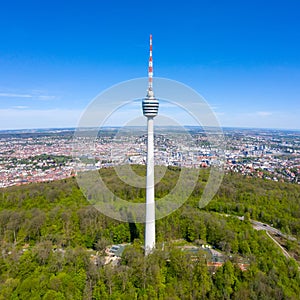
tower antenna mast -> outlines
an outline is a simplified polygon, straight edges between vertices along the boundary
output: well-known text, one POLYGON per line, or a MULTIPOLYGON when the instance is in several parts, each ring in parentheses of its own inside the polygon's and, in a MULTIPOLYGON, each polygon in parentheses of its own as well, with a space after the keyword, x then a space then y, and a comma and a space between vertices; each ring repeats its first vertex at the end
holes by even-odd
POLYGON ((149 56, 148 73, 148 94, 149 96, 149 92, 153 94, 153 66, 152 49, 152 34, 150 34, 150 43, 149 56))

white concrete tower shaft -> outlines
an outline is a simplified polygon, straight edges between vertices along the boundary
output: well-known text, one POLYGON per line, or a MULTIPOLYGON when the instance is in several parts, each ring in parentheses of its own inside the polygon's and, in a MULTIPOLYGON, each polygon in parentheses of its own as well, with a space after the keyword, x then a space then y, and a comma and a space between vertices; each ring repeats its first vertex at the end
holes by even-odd
POLYGON ((148 118, 147 121, 148 136, 147 139, 147 164, 146 187, 146 209, 145 232, 145 255, 151 252, 155 246, 155 202, 154 198, 155 194, 154 185, 154 143, 153 118, 148 118))
POLYGON ((153 84, 152 80, 153 76, 152 44, 152 35, 150 35, 150 50, 148 70, 148 87, 147 94, 146 98, 144 98, 142 103, 143 113, 147 118, 147 163, 146 186, 146 209, 145 232, 145 255, 149 254, 155 247, 155 202, 154 197, 155 193, 154 188, 154 118, 158 113, 159 104, 158 100, 154 97, 153 88, 153 84))

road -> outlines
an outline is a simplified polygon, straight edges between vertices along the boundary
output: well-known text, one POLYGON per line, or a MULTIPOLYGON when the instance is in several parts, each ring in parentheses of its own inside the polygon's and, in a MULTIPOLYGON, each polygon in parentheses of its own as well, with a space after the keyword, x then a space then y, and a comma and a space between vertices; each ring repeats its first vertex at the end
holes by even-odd
MULTIPOLYGON (((282 247, 278 241, 274 239, 271 235, 272 234, 283 237, 286 239, 293 241, 294 241, 298 240, 294 237, 289 235, 284 234, 279 230, 267 224, 257 221, 250 219, 250 221, 254 229, 259 230, 264 230, 270 239, 280 248, 282 252, 285 257, 291 259, 291 258, 295 259, 286 251, 286 249, 282 247)), ((219 214, 226 217, 235 217, 242 221, 244 220, 244 216, 240 217, 241 216, 237 216, 226 214, 219 214)), ((300 267, 298 267, 299 272, 300 271, 300 267)))
MULTIPOLYGON (((284 237, 284 238, 292 241, 296 241, 297 239, 294 237, 283 233, 279 230, 269 225, 262 222, 257 221, 250 219, 251 224, 252 224, 254 229, 259 230, 264 230, 278 236, 284 237)), ((244 216, 239 216, 227 214, 218 214, 227 217, 235 217, 242 221, 244 220, 244 216)))
POLYGON ((256 230, 264 230, 275 235, 277 235, 285 238, 286 239, 293 241, 297 240, 296 239, 295 237, 284 234, 279 230, 269 225, 258 221, 252 220, 250 220, 251 223, 256 230))

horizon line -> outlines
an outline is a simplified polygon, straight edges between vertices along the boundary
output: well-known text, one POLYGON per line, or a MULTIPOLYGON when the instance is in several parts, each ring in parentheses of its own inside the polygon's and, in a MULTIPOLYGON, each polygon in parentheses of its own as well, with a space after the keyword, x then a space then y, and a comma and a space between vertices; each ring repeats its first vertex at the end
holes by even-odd
MULTIPOLYGON (((43 131, 57 131, 61 130, 68 131, 75 131, 79 129, 92 130, 96 129, 98 130, 105 129, 109 129, 126 128, 143 128, 147 125, 134 125, 130 126, 112 125, 106 125, 108 126, 93 127, 95 126, 75 127, 42 127, 30 128, 8 129, 0 129, 0 133, 10 132, 43 131)), ((231 129, 254 130, 268 130, 291 131, 295 131, 300 132, 300 129, 292 128, 285 128, 265 127, 261 127, 227 126, 219 126, 221 127, 213 126, 188 125, 179 126, 175 125, 155 125, 155 127, 160 128, 182 128, 180 127, 187 128, 219 128, 223 130, 226 129, 231 129)))

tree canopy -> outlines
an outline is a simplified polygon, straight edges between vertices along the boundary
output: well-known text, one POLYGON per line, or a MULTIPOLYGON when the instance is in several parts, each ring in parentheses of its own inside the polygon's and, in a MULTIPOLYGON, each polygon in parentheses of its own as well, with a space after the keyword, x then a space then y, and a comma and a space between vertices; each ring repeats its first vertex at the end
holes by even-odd
MULTIPOLYGON (((200 209, 198 203, 209 174, 207 169, 200 172, 198 183, 192 195, 181 208, 168 216, 156 222, 157 249, 145 258, 142 247, 145 227, 141 224, 127 224, 109 218, 99 212, 85 199, 73 178, 60 181, 16 186, 0 190, 0 238, 1 242, 0 271, 0 299, 240 299, 300 299, 300 277, 299 266, 295 260, 286 258, 279 247, 271 241, 264 231, 256 231, 249 222, 250 218, 268 223, 299 240, 300 232, 300 185, 268 181, 262 179, 245 177, 239 174, 227 174, 217 194, 207 207, 200 209), (208 264, 208 258, 201 251, 194 253, 183 251, 176 241, 181 241, 185 244, 208 244, 225 256, 223 266, 213 267, 208 264), (125 248, 120 265, 104 264, 104 250, 108 244, 131 243, 125 248), (238 266, 241 261, 246 262, 248 266, 245 272, 238 266), (245 216, 244 221, 237 219, 234 215, 245 216)), ((99 170, 109 188, 119 196, 129 201, 144 201, 146 190, 128 186, 120 181, 112 168, 99 170)), ((164 177, 156 187, 156 199, 162 198, 176 183, 181 169, 169 168, 164 177)), ((298 241, 288 241, 287 248, 298 248, 298 241)), ((145 169, 140 166, 133 166, 134 171, 144 175, 145 169)))

